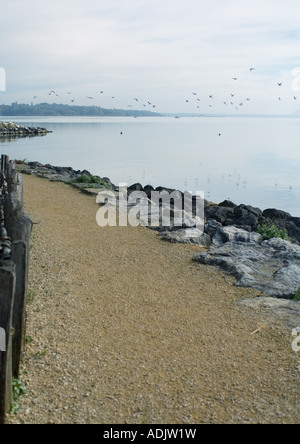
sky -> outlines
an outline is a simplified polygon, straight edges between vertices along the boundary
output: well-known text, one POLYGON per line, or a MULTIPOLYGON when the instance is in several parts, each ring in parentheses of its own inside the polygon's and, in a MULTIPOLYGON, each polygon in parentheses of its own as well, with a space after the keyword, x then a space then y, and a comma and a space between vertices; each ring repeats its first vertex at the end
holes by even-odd
POLYGON ((79 105, 94 105, 106 108, 140 109, 165 113, 284 114, 290 114, 300 109, 300 0, 64 0, 11 0, 2 2, 0 21, 0 103, 59 103, 79 105))

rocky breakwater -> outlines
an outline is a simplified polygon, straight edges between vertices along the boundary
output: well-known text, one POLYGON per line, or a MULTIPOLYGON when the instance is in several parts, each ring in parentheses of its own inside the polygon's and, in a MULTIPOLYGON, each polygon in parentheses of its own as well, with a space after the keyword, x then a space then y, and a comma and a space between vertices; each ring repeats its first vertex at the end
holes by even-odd
POLYGON ((0 121, 0 138, 11 138, 24 137, 43 136, 47 134, 53 132, 44 128, 27 126, 20 125, 12 122, 6 122, 0 121))
MULTIPOLYGON (((294 217, 284 211, 273 209, 262 210, 245 204, 237 205, 229 201, 225 201, 219 204, 212 204, 204 199, 204 219, 203 230, 193 226, 193 217, 189 218, 191 223, 183 223, 180 227, 172 223, 172 216, 168 226, 161 225, 154 227, 149 224, 148 228, 157 230, 160 237, 166 241, 198 245, 203 250, 196 256, 195 261, 199 263, 217 267, 232 275, 236 278, 236 285, 252 288, 270 297, 241 301, 246 305, 256 307, 263 307, 280 314, 281 319, 285 316, 293 325, 300 326, 300 303, 292 300, 300 286, 300 218, 294 217), (257 232, 258 228, 264 226, 274 226, 279 230, 283 230, 289 238, 285 239, 275 238, 265 239, 263 235, 257 232)), ((57 167, 50 165, 43 165, 37 162, 30 162, 19 166, 21 173, 33 174, 47 179, 69 183, 83 191, 96 196, 100 190, 107 189, 111 190, 117 198, 120 190, 109 179, 91 175, 88 171, 76 171, 69 167, 57 167), (82 177, 86 179, 81 182, 82 177)), ((143 186, 138 183, 128 187, 126 191, 129 198, 132 192, 140 191, 144 193, 150 206, 153 191, 170 194, 175 191, 179 196, 184 197, 182 192, 162 187, 154 189, 151 185, 143 186)), ((195 205, 196 197, 193 197, 192 204, 193 216, 196 216, 195 205)), ((174 206, 170 200, 170 212, 174 211, 174 206)))
MULTIPOLYGON (((225 201, 217 205, 204 200, 204 230, 202 231, 195 227, 187 226, 178 227, 174 226, 164 227, 162 226, 155 228, 164 241, 197 244, 205 249, 194 259, 199 263, 217 267, 236 277, 236 285, 253 288, 271 297, 287 299, 284 301, 278 299, 272 306, 283 310, 283 303, 286 311, 295 313, 300 327, 300 306, 298 302, 292 301, 300 287, 300 218, 278 209, 270 209, 262 210, 246 204, 237 205, 229 201, 225 201), (265 235, 264 230, 268 231, 269 239, 265 235), (278 234, 284 238, 276 237, 278 234)), ((169 192, 174 190, 164 189, 169 192)), ((146 192, 150 191, 147 187, 146 192)))
POLYGON ((31 162, 17 161, 16 162, 19 173, 30 175, 35 175, 38 177, 47 179, 54 182, 62 182, 73 186, 88 194, 97 195, 99 190, 107 189, 118 190, 111 182, 109 178, 100 178, 100 176, 93 176, 88 170, 75 170, 71 167, 65 167, 55 166, 48 164, 43 164, 37 161, 31 162))

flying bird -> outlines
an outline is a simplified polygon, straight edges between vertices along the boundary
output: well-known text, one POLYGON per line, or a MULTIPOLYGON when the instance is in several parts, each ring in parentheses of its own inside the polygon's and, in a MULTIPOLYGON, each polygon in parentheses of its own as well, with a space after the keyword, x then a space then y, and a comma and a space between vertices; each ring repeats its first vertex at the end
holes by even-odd
POLYGON ((254 68, 250 68, 250 72, 254 71, 256 69, 254 68))
POLYGON ((282 86, 282 81, 281 83, 277 83, 278 86, 282 86))
POLYGON ((236 77, 231 78, 236 81, 237 80, 239 79, 236 77))

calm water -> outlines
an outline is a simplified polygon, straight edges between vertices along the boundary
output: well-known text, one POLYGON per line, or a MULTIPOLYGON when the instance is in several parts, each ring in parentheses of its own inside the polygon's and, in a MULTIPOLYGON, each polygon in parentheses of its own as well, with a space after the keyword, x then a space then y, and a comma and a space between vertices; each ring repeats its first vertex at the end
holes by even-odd
POLYGON ((262 209, 269 208, 280 208, 300 218, 300 119, 263 118, 136 118, 40 117, 1 117, 0 120, 8 120, 27 125, 44 126, 54 132, 48 136, 0 142, 1 153, 8 154, 11 158, 24 159, 61 166, 70 166, 76 169, 86 169, 103 177, 109 177, 115 184, 140 182, 144 185, 151 184, 155 187, 161 185, 188 191, 204 191, 206 199, 218 202, 228 198, 238 204, 243 203, 254 205, 262 209))

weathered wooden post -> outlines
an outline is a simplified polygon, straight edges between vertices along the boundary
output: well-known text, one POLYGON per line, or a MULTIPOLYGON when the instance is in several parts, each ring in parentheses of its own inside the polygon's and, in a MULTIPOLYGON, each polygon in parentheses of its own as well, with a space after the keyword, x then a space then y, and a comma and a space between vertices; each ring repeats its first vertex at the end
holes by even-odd
POLYGON ((25 346, 26 315, 26 299, 27 291, 28 269, 28 263, 27 244, 23 241, 13 242, 11 258, 15 266, 15 273, 16 277, 15 284, 15 290, 12 320, 12 325, 14 332, 12 344, 12 371, 13 377, 18 378, 22 353, 23 353, 25 346))
POLYGON ((1 155, 1 171, 5 171, 9 162, 9 157, 6 155, 1 155))
POLYGON ((26 301, 29 261, 29 247, 32 225, 32 221, 25 213, 23 206, 23 183, 22 176, 16 172, 14 162, 9 162, 8 156, 2 154, 1 159, 0 182, 0 423, 4 423, 5 417, 12 405, 12 377, 18 378, 21 358, 25 343, 25 323, 26 301))
POLYGON ((15 266, 13 262, 9 261, 0 262, 0 323, 2 335, 3 335, 3 329, 5 333, 5 351, 0 351, 0 423, 4 423, 6 414, 9 413, 12 403, 12 336, 13 332, 12 323, 15 288, 15 266))

